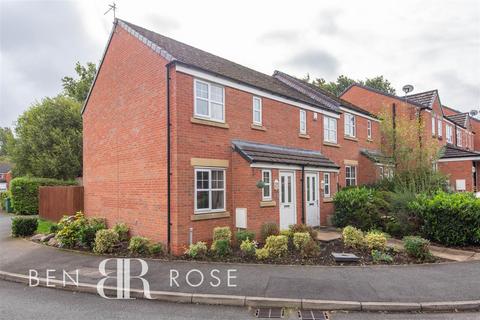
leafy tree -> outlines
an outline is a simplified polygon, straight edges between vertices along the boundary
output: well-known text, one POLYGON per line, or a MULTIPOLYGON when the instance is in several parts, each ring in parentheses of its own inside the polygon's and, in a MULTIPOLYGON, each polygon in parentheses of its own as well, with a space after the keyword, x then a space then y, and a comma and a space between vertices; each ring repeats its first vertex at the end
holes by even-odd
POLYGON ((0 158, 5 158, 9 156, 13 147, 14 137, 12 130, 8 127, 1 128, 0 126, 0 158))
POLYGON ((77 177, 82 171, 82 120, 80 112, 81 106, 80 102, 70 97, 60 95, 53 98, 46 98, 34 104, 18 118, 15 131, 16 137, 12 157, 16 166, 16 174, 61 179, 71 179, 77 177))
POLYGON ((389 81, 382 76, 378 76, 371 78, 367 78, 364 80, 355 80, 344 75, 340 75, 335 82, 330 81, 328 82, 323 78, 317 78, 312 80, 308 73, 303 79, 322 89, 326 90, 330 92, 336 96, 338 96, 347 88, 352 84, 357 83, 363 85, 391 94, 395 94, 396 92, 389 81))
POLYGON ((78 79, 66 76, 62 78, 62 83, 64 90, 65 95, 75 99, 79 102, 83 104, 87 96, 96 73, 96 65, 93 63, 87 61, 86 66, 82 66, 78 61, 75 67, 75 70, 78 76, 78 79))

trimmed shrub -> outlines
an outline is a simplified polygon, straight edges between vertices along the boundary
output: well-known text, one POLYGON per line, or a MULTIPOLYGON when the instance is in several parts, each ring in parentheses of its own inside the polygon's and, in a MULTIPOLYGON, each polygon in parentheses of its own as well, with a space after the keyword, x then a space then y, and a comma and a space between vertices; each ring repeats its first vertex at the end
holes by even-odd
POLYGON ((373 262, 378 263, 384 262, 385 263, 392 263, 393 261, 393 257, 390 255, 382 251, 373 249, 371 252, 371 257, 372 255, 373 262))
POLYGON ((235 237, 237 243, 240 244, 244 241, 248 239, 249 240, 254 240, 255 238, 255 233, 251 231, 247 230, 240 230, 236 232, 235 237))
POLYGON ((298 250, 303 250, 304 246, 312 239, 309 233, 307 232, 297 232, 293 234, 293 243, 294 247, 298 250))
POLYGON ((207 252, 207 244, 204 242, 200 241, 194 244, 190 244, 189 248, 186 250, 185 254, 192 258, 199 258, 205 256, 207 252))
POLYGON ((76 181, 67 181, 44 178, 22 177, 11 179, 10 189, 11 193, 12 205, 16 213, 24 215, 33 215, 38 214, 38 191, 40 186, 45 186, 76 185, 76 181))
POLYGON ((338 227, 344 227, 348 225, 354 226, 362 230, 368 230, 377 228, 381 226, 381 218, 388 210, 388 203, 382 198, 382 193, 376 190, 363 187, 356 188, 345 188, 335 194, 334 199, 335 210, 332 219, 332 223, 338 227))
POLYGON ((16 217, 12 218, 12 224, 11 226, 12 236, 17 237, 21 237, 30 236, 34 234, 37 229, 38 225, 38 220, 37 218, 27 217, 16 217))
POLYGON ((163 255, 165 252, 165 248, 162 243, 154 243, 156 244, 151 244, 148 248, 150 254, 153 255, 163 255))
POLYGON ((107 253, 111 253, 113 252, 115 247, 119 242, 119 238, 117 233, 112 229, 100 229, 96 234, 93 250, 96 253, 100 254, 107 253))
POLYGON ((408 255, 414 258, 422 261, 431 258, 431 254, 429 248, 430 242, 427 240, 417 236, 408 236, 403 238, 404 245, 405 251, 408 255))
POLYGON ((309 240, 309 241, 304 244, 301 250, 301 253, 304 258, 312 258, 318 256, 318 255, 320 252, 320 248, 316 241, 312 239, 309 240))
POLYGON ((264 247, 264 248, 268 250, 269 256, 277 258, 284 256, 288 251, 288 238, 285 236, 281 235, 275 236, 276 235, 271 235, 266 239, 266 243, 264 247))
POLYGON ((50 226, 49 231, 49 233, 54 233, 56 234, 60 229, 58 225, 59 224, 54 223, 50 226))
POLYGON ((383 232, 379 231, 370 231, 365 235, 364 240, 366 246, 370 249, 374 249, 378 250, 383 251, 386 249, 387 242, 387 238, 386 236, 383 232))
POLYGON ((84 217, 83 213, 79 212, 74 215, 70 216, 65 216, 60 220, 58 225, 60 230, 57 233, 55 237, 61 246, 69 248, 76 246, 79 241, 79 231, 87 222, 86 218, 84 217))
POLYGON ((294 233, 301 233, 308 232, 310 235, 312 239, 317 239, 318 232, 310 226, 308 226, 304 224, 295 224, 289 226, 289 231, 291 232, 291 236, 293 236, 294 233))
POLYGON ((135 236, 130 239, 128 247, 129 252, 133 254, 146 254, 150 253, 149 248, 151 244, 149 239, 145 237, 137 236, 135 236))
POLYGON ((364 239, 363 232, 360 230, 352 226, 348 226, 343 229, 342 234, 343 241, 345 245, 345 246, 355 248, 361 248, 364 244, 364 239))
POLYGON ((274 236, 279 235, 280 232, 279 229, 278 225, 276 223, 270 222, 272 223, 266 223, 262 224, 261 229, 261 239, 265 244, 265 242, 268 237, 273 235, 274 236))
POLYGON ((83 217, 84 221, 79 222, 79 225, 77 235, 79 242, 88 248, 92 248, 94 243, 97 231, 104 229, 106 229, 106 224, 104 219, 98 218, 87 219, 83 217))
POLYGON ((455 245, 460 246, 480 243, 480 239, 478 236, 480 233, 480 198, 476 198, 472 193, 459 193, 449 194, 441 192, 432 197, 421 195, 416 198, 410 205, 410 209, 418 215, 423 221, 421 228, 422 235, 427 238, 433 241, 441 243, 445 245, 455 245))
POLYGON ((266 248, 262 248, 260 249, 256 249, 255 251, 255 255, 258 260, 264 260, 269 258, 269 252, 266 248))
POLYGON ((247 239, 242 241, 240 245, 240 249, 243 255, 246 256, 252 256, 254 255, 257 248, 257 242, 253 240, 251 240, 247 238, 247 239))
POLYGON ((215 227, 213 231, 213 241, 222 240, 227 240, 230 244, 232 237, 232 233, 229 227, 215 227))
POLYGON ((225 239, 220 239, 214 241, 211 248, 211 251, 215 253, 216 256, 223 257, 228 255, 231 253, 231 249, 229 240, 225 239))
POLYGON ((127 241, 129 238, 129 228, 127 224, 123 223, 118 223, 112 228, 118 233, 119 237, 119 240, 122 241, 127 241))

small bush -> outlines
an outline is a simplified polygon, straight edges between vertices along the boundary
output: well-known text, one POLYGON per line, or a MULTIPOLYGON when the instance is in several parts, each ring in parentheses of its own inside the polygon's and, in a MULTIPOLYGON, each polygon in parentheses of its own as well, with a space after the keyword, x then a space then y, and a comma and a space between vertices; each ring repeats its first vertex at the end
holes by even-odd
POLYGON ((65 216, 60 220, 58 225, 60 230, 57 233, 55 237, 61 246, 65 247, 70 248, 74 247, 79 241, 79 232, 82 227, 88 222, 82 212, 78 212, 74 215, 70 216, 65 216))
POLYGON ((123 223, 118 223, 112 228, 118 233, 119 237, 119 240, 122 241, 127 241, 129 238, 129 228, 127 224, 123 223))
POLYGON ((405 251, 410 257, 423 261, 431 258, 431 254, 429 248, 430 242, 427 240, 417 236, 408 236, 403 238, 404 245, 405 251))
POLYGON ((332 223, 338 227, 344 227, 348 225, 354 226, 362 230, 368 230, 377 228, 381 226, 381 218, 388 210, 388 204, 382 196, 382 193, 374 189, 362 187, 354 188, 345 188, 335 194, 334 199, 335 210, 332 219, 332 223))
POLYGON ((392 263, 393 261, 393 257, 390 255, 382 251, 376 250, 372 250, 371 253, 373 261, 373 262, 378 263, 384 262, 385 263, 392 263))
POLYGON ((270 257, 274 257, 278 258, 284 256, 288 251, 288 239, 286 236, 280 235, 276 236, 272 235, 267 238, 266 241, 264 248, 268 250, 269 254, 270 257))
POLYGON ((150 241, 149 239, 144 237, 139 236, 135 236, 130 239, 128 247, 129 252, 133 254, 145 254, 149 253, 150 241))
POLYGON ((220 239, 214 241, 211 248, 211 251, 215 253, 216 256, 223 257, 228 256, 231 252, 230 242, 226 239, 220 239))
POLYGON ((317 256, 320 252, 320 248, 316 241, 312 239, 311 239, 307 242, 306 242, 301 250, 301 253, 304 258, 313 258, 317 256))
POLYGON ((119 243, 119 239, 118 235, 114 230, 110 229, 100 229, 96 234, 93 250, 94 252, 99 254, 108 253, 112 253, 114 250, 115 246, 119 243))
POLYGON ((360 230, 352 226, 348 226, 343 229, 342 233, 343 241, 345 245, 345 246, 355 248, 361 248, 364 244, 364 239, 363 232, 360 230))
POLYGON ((151 244, 148 248, 150 254, 153 255, 162 255, 165 253, 165 249, 162 243, 157 243, 155 244, 151 244))
POLYGON ((277 224, 272 222, 273 223, 266 223, 262 224, 261 229, 261 239, 265 244, 265 242, 268 237, 273 235, 274 236, 279 235, 279 228, 277 224))
POLYGON ((382 251, 384 251, 386 247, 387 243, 387 239, 386 235, 382 232, 378 231, 370 231, 365 235, 364 239, 366 246, 370 249, 374 249, 382 251))
POLYGON ((12 205, 16 213, 24 215, 33 215, 38 214, 38 191, 40 186, 49 186, 72 185, 76 185, 76 181, 65 181, 53 179, 28 177, 18 177, 11 180, 10 189, 11 193, 12 205))
POLYGON ((269 258, 269 252, 266 248, 262 248, 260 249, 256 249, 255 251, 255 255, 258 260, 264 260, 269 258))
POLYGON ((56 234, 59 230, 60 229, 58 225, 58 224, 55 223, 51 225, 49 229, 49 233, 54 233, 56 234))
POLYGON ((247 230, 240 230, 236 232, 235 238, 238 244, 240 244, 244 241, 248 239, 249 240, 254 240, 255 238, 255 233, 251 231, 247 230))
POLYGON ((200 241, 194 244, 190 244, 189 248, 186 250, 185 254, 192 258, 199 258, 205 256, 207 252, 207 244, 204 242, 200 241))
POLYGON ((104 229, 106 229, 106 224, 104 219, 96 218, 88 219, 82 218, 86 220, 79 224, 77 235, 79 242, 88 248, 92 248, 94 243, 97 231, 104 229))
POLYGON ((240 245, 240 249, 243 255, 246 256, 252 256, 254 255, 257 248, 257 242, 253 240, 251 240, 247 238, 247 239, 242 241, 240 245))
POLYGON ((37 229, 38 225, 38 219, 36 218, 24 217, 16 217, 12 218, 12 227, 11 225, 12 235, 15 237, 21 237, 30 236, 34 234, 37 229))
POLYGON ((214 242, 218 240, 227 240, 230 244, 232 237, 232 233, 229 227, 215 227, 213 231, 213 240, 214 242))
POLYGON ((310 235, 312 239, 317 239, 318 232, 310 226, 308 226, 304 224, 295 224, 289 226, 289 229, 293 237, 294 232, 295 233, 301 233, 308 232, 310 235))
POLYGON ((297 232, 293 234, 293 243, 294 247, 298 250, 303 250, 304 246, 312 239, 309 233, 307 232, 297 232))

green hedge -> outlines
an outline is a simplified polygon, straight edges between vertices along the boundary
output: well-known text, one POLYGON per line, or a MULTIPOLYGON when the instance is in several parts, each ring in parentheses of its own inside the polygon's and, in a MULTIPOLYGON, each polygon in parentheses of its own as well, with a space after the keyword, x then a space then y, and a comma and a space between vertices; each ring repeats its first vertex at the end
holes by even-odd
POLYGON ((17 237, 21 237, 30 236, 34 234, 37 229, 38 225, 38 219, 33 217, 13 217, 12 220, 11 231, 12 229, 12 236, 17 237))
POLYGON ((476 244, 480 243, 480 199, 476 198, 472 193, 459 193, 449 194, 441 192, 432 197, 420 195, 410 203, 410 209, 423 220, 421 228, 422 233, 426 238, 439 243, 447 245, 463 245, 476 244))
POLYGON ((374 189, 362 187, 356 187, 354 188, 346 188, 341 190, 335 194, 334 199, 335 210, 332 219, 332 223, 338 227, 344 227, 350 225, 365 231, 381 227, 381 218, 388 210, 388 203, 384 200, 382 192, 380 192, 374 189))
POLYGON ((51 186, 72 185, 76 185, 76 181, 65 181, 45 178, 23 177, 20 177, 12 179, 10 187, 12 198, 12 205, 14 210, 17 214, 30 215, 38 214, 38 191, 40 186, 51 186))

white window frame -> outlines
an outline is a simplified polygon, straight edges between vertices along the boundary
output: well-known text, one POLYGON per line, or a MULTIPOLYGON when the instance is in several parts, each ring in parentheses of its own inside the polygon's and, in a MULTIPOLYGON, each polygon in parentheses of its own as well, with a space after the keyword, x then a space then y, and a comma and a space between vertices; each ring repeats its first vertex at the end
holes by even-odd
POLYGON ((337 119, 331 117, 325 116, 324 117, 324 141, 326 142, 333 143, 337 144, 337 119), (330 139, 330 133, 334 133, 334 139, 330 139))
POLYGON ((356 119, 355 115, 349 113, 345 113, 344 118, 344 132, 345 136, 356 138, 356 119), (353 120, 353 123, 351 123, 351 120, 353 120))
POLYGON ((381 166, 379 168, 380 173, 379 171, 380 175, 381 179, 382 178, 386 177, 384 175, 384 168, 385 167, 381 166))
POLYGON ((367 137, 368 139, 372 139, 372 124, 371 120, 367 120, 367 137))
POLYGON ((324 197, 326 198, 330 198, 331 196, 331 186, 330 173, 324 173, 324 197), (326 191, 328 188, 328 192, 326 191))
POLYGON ((307 132, 307 115, 306 110, 300 109, 299 112, 299 116, 300 134, 306 134, 307 132))
POLYGON ((262 181, 263 181, 265 185, 263 189, 262 187, 262 201, 271 201, 272 199, 272 174, 271 170, 263 170, 261 171, 262 177, 262 181), (269 183, 266 183, 265 180, 265 173, 267 173, 269 177, 269 183), (265 188, 268 188, 269 192, 269 196, 265 196, 265 188))
POLYGON ((448 124, 446 126, 446 139, 447 143, 449 143, 453 144, 453 133, 452 126, 448 124))
POLYGON ((438 137, 442 137, 443 135, 443 124, 441 119, 439 118, 437 121, 437 129, 438 137))
POLYGON ((462 147, 463 142, 462 139, 462 130, 459 128, 457 128, 456 133, 457 145, 458 147, 462 147))
POLYGON ((225 123, 225 89, 223 86, 198 79, 194 79, 194 117, 196 118, 205 119, 216 122, 225 123), (221 88, 222 92, 222 100, 221 104, 222 106, 222 111, 223 119, 217 119, 212 117, 211 107, 212 103, 219 104, 221 102, 211 100, 212 87, 221 88), (199 99, 207 102, 208 110, 208 114, 206 115, 201 114, 197 113, 197 99, 199 99), (208 89, 208 97, 206 98, 201 97, 197 97, 197 85, 200 83, 206 85, 208 89))
POLYGON ((432 113, 431 122, 431 126, 432 136, 435 136, 436 128, 436 124, 435 117, 432 113))
POLYGON ((357 184, 357 166, 353 166, 347 165, 349 166, 345 166, 345 185, 348 186, 356 186, 357 184), (350 176, 347 176, 347 172, 349 171, 350 172, 350 176), (354 177, 351 176, 352 171, 354 173, 354 177), (353 180, 353 184, 349 184, 348 181, 352 182, 353 180), (349 170, 346 169, 349 168, 349 170))
POLYGON ((194 198, 194 209, 195 214, 211 213, 216 212, 222 212, 226 210, 226 169, 222 168, 212 167, 197 167, 194 171, 194 191, 195 189, 194 198), (198 209, 197 196, 198 191, 209 191, 209 204, 208 208, 198 209), (212 209, 212 191, 223 191, 223 200, 224 198, 223 208, 212 209), (223 171, 223 188, 218 188, 212 189, 212 171, 223 171), (208 172, 208 189, 197 189, 197 172, 208 172))
POLYGON ((252 120, 253 124, 262 126, 262 99, 258 97, 254 96, 252 100, 252 120), (258 112, 259 116, 259 121, 256 121, 255 117, 255 113, 258 112), (256 110, 256 107, 258 106, 258 110, 256 110), (258 105, 255 104, 258 102, 258 105))

